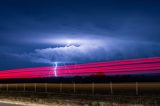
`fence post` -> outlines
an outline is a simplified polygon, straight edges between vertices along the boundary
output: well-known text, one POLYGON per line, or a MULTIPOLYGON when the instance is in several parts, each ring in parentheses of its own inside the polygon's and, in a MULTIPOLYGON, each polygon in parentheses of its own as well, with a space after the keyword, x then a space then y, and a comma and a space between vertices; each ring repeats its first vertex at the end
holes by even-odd
POLYGON ((108 84, 106 81, 105 83, 105 88, 107 96, 108 94, 107 86, 108 84))
POLYGON ((136 95, 138 95, 138 82, 136 82, 136 95))
POLYGON ((111 96, 113 93, 113 86, 111 81, 110 83, 110 88, 111 96))
POLYGON ((75 86, 75 82, 74 81, 73 86, 74 94, 76 90, 75 86))
POLYGON ((92 95, 94 95, 94 81, 92 84, 92 95))
POLYGON ((34 88, 35 93, 36 91, 36 82, 34 85, 35 90, 34 88))
POLYGON ((16 92, 17 90, 17 83, 15 84, 16 88, 16 92))
POLYGON ((6 84, 6 87, 8 93, 8 84, 6 84))
POLYGON ((23 87, 23 91, 25 92, 26 91, 25 84, 24 82, 23 87))
POLYGON ((45 91, 46 93, 48 89, 47 88, 47 83, 45 83, 45 91))
POLYGON ((62 92, 62 81, 60 84, 60 92, 62 92))

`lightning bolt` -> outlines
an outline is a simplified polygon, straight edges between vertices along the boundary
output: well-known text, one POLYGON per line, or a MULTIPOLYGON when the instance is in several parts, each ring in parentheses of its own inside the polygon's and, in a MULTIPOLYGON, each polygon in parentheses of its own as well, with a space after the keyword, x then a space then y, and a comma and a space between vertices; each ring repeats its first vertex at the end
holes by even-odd
POLYGON ((56 62, 54 62, 54 74, 56 78, 57 76, 57 67, 58 63, 56 62))

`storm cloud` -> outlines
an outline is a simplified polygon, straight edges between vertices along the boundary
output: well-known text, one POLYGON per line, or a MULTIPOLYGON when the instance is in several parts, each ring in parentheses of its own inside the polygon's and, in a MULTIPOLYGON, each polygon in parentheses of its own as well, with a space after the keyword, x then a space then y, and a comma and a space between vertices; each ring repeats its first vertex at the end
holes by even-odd
POLYGON ((36 49, 32 52, 28 53, 16 54, 12 54, 12 56, 15 56, 24 60, 27 60, 32 62, 41 63, 53 64, 54 62, 71 63, 81 63, 86 62, 105 61, 121 59, 125 59, 141 57, 141 58, 144 57, 156 56, 160 55, 159 53, 160 49, 160 45, 156 43, 143 42, 139 42, 131 41, 125 42, 117 40, 111 42, 100 44, 99 45, 94 42, 94 44, 90 43, 86 43, 79 45, 72 44, 64 46, 57 47, 53 47, 41 49, 36 49), (138 44, 138 48, 137 46, 138 44))
POLYGON ((13 0, 1 0, 0 3, 0 49, 0 69, 23 67, 40 66, 49 65, 56 61, 63 62, 72 62, 81 63, 86 62, 105 61, 121 59, 126 59, 142 57, 160 56, 160 6, 159 8, 160 2, 156 0, 149 1, 143 0, 133 0, 135 1, 121 0, 122 1, 116 0, 109 1, 103 0, 75 0, 37 0, 13 0), (73 44, 67 45, 68 40, 77 40, 73 44))

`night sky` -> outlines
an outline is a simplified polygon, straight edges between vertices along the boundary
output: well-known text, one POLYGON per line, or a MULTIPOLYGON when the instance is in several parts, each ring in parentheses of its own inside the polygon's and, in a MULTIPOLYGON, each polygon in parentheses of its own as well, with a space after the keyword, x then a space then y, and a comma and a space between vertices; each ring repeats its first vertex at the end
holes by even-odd
POLYGON ((0 0, 0 70, 6 69, 23 68, 27 67, 48 66, 52 66, 57 61, 60 65, 69 64, 73 64, 93 62, 101 61, 122 60, 127 59, 149 57, 156 57, 160 56, 160 2, 157 0, 0 0))

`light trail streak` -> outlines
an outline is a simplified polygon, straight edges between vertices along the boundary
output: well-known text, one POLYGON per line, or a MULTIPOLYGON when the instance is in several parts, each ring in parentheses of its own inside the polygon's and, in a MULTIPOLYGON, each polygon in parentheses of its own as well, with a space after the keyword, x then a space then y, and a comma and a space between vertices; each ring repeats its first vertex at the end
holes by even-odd
POLYGON ((119 60, 107 62, 98 62, 82 64, 66 65, 62 66, 58 66, 58 62, 54 62, 54 66, 50 67, 44 67, 26 68, 9 70, 0 70, 0 79, 17 78, 38 78, 55 77, 59 77, 78 76, 88 76, 92 75, 99 76, 98 72, 99 73, 103 73, 103 75, 128 75, 137 74, 160 73, 160 57, 154 57, 152 58, 145 58, 135 59, 123 60, 119 60), (50 75, 51 73, 51 77, 50 75))

